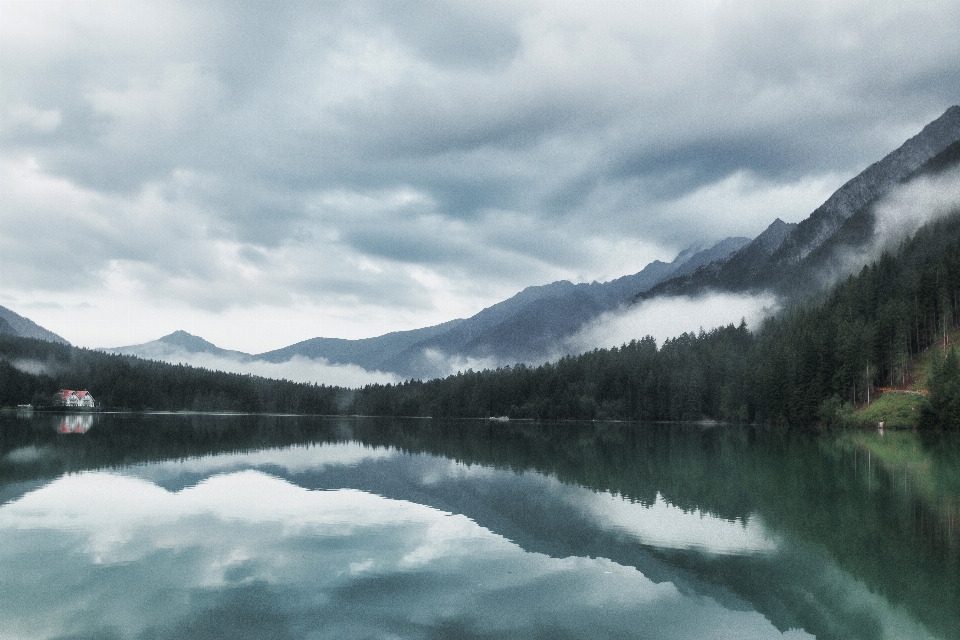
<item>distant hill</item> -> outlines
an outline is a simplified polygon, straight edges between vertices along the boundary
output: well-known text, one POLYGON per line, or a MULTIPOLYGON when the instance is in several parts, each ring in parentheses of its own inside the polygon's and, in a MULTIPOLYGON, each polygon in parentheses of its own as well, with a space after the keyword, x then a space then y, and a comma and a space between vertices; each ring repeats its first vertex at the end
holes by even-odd
POLYGON ((156 340, 141 344, 114 348, 101 348, 100 351, 124 355, 131 355, 147 359, 169 362, 184 354, 208 354, 233 360, 244 361, 252 359, 251 355, 242 352, 223 349, 199 337, 182 330, 179 330, 156 340))
MULTIPOLYGON (((7 334, 0 334, 0 408, 30 403, 39 408, 48 407, 57 389, 86 388, 97 400, 98 406, 112 410, 181 410, 227 412, 328 414, 337 413, 349 398, 349 394, 336 387, 309 384, 158 362, 7 334)), ((180 335, 173 340, 190 338, 180 335)), ((132 436, 139 441, 144 435, 132 436)))
POLYGON ((281 362, 296 356, 325 359, 334 364, 356 364, 368 370, 391 371, 405 378, 428 378, 443 375, 449 370, 451 361, 462 361, 467 368, 472 360, 485 365, 510 364, 522 361, 540 361, 555 354, 563 338, 572 335, 587 322, 630 301, 636 293, 647 289, 675 274, 688 272, 729 255, 749 242, 749 238, 728 238, 707 248, 693 247, 683 252, 670 264, 655 260, 639 272, 607 282, 574 284, 568 281, 559 281, 545 285, 528 287, 511 298, 491 306, 466 319, 459 319, 423 329, 392 333, 372 338, 356 340, 317 338, 256 356, 270 362, 281 362))
POLYGON ((38 325, 32 321, 4 307, 0 306, 0 334, 8 334, 21 337, 32 338, 65 344, 70 344, 64 338, 38 325))

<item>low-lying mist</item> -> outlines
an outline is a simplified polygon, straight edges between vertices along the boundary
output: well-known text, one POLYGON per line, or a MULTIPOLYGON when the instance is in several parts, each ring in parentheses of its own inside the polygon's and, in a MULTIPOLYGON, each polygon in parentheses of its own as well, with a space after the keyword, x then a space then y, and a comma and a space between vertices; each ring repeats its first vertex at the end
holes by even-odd
POLYGON ((52 375, 58 367, 52 362, 45 362, 33 359, 16 359, 9 362, 11 366, 20 371, 32 375, 52 375))
MULTIPOLYGON (((708 330, 733 323, 737 326, 743 318, 751 328, 756 328, 764 318, 777 312, 780 308, 777 298, 772 294, 751 295, 726 293, 710 293, 693 297, 686 296, 653 298, 606 313, 586 324, 574 335, 561 339, 540 357, 527 359, 523 364, 533 366, 556 361, 567 355, 576 355, 599 348, 613 348, 651 334, 661 346, 665 340, 689 332, 697 333, 701 329, 708 330)), ((432 349, 423 352, 424 360, 430 364, 436 377, 443 377, 472 369, 476 371, 518 364, 515 360, 493 357, 472 357, 459 354, 446 354, 432 349)))
POLYGON ((733 323, 738 325, 743 318, 751 328, 756 328, 763 319, 775 313, 779 308, 777 297, 769 293, 754 295, 713 292, 693 297, 685 296, 652 298, 602 315, 582 328, 565 342, 567 352, 573 354, 586 352, 598 348, 611 348, 649 335, 654 337, 661 346, 666 339, 676 337, 686 332, 696 333, 701 329, 708 330, 733 323))
POLYGON ((508 361, 501 358, 468 356, 460 354, 447 354, 435 349, 425 349, 422 353, 426 365, 432 368, 435 377, 444 377, 471 370, 478 371, 517 364, 516 362, 508 361))
POLYGON ((287 361, 278 363, 256 360, 242 361, 206 353, 191 353, 183 351, 172 351, 157 359, 173 364, 181 364, 212 370, 217 370, 229 373, 249 374, 274 379, 285 379, 293 382, 326 384, 331 386, 358 387, 372 383, 394 383, 400 380, 395 374, 376 371, 370 371, 353 364, 332 364, 325 359, 314 359, 296 356, 287 361))
POLYGON ((874 222, 873 235, 868 245, 852 248, 837 256, 834 266, 823 273, 821 277, 823 286, 828 286, 878 260, 884 252, 896 253, 898 245, 915 234, 922 226, 960 211, 960 165, 933 175, 921 176, 896 187, 872 206, 874 222))
POLYGON ((915 233, 925 224, 953 213, 960 211, 960 165, 931 176, 922 176, 894 189, 874 206, 875 224, 874 246, 870 259, 876 259, 884 250, 894 250, 899 243, 915 233))

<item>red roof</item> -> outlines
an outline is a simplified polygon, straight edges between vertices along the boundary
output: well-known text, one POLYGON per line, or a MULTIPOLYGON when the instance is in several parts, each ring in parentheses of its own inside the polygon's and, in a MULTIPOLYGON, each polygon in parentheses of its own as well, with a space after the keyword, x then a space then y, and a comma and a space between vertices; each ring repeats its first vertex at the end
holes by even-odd
POLYGON ((80 390, 76 391, 72 390, 60 390, 58 393, 64 401, 68 398, 73 394, 76 394, 79 399, 81 399, 90 394, 88 390, 80 390))

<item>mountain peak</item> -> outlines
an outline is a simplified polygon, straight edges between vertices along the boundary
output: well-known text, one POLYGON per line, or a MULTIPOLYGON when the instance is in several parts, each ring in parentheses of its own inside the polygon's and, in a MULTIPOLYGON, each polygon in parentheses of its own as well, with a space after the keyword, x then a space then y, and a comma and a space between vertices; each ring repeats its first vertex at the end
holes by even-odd
POLYGON ((181 361, 184 356, 190 354, 207 354, 239 361, 249 360, 250 355, 242 352, 223 349, 204 339, 182 330, 179 330, 147 343, 122 347, 108 348, 100 348, 103 352, 133 355, 144 358, 176 363, 181 361))
POLYGON ((751 244, 755 244, 760 247, 765 254, 769 255, 776 251, 783 243, 794 229, 798 226, 797 223, 787 223, 778 217, 759 235, 755 238, 751 244))
POLYGON ((160 342, 173 346, 181 347, 192 352, 199 352, 219 350, 217 346, 202 338, 189 333, 183 330, 178 330, 156 340, 160 342))

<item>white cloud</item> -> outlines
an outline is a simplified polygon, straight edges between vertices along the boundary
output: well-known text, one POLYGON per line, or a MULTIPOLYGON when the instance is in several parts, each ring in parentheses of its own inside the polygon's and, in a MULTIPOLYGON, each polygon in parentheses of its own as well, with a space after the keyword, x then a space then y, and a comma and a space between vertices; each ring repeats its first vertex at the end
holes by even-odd
POLYGON ((859 246, 839 250, 834 262, 826 267, 820 276, 824 283, 832 283, 859 271, 863 266, 879 259, 884 252, 896 253, 899 244, 913 236, 923 225, 951 214, 960 213, 960 168, 955 167, 932 175, 924 175, 896 187, 872 206, 874 218, 874 234, 866 247, 859 246))
POLYGON ((744 521, 740 520, 729 521, 697 510, 684 510, 669 503, 658 494, 654 504, 646 506, 607 494, 601 497, 584 496, 582 506, 594 516, 602 526, 612 528, 633 537, 643 544, 655 547, 674 549, 693 549, 719 555, 734 554, 741 555, 771 553, 779 549, 778 541, 757 516, 744 521))
MULTIPOLYGON (((818 1, 794 9, 766 0, 733 3, 605 2, 603 12, 585 4, 532 1, 470 5, 441 1, 401 10, 376 2, 325 3, 39 2, 5 1, 0 39, 5 91, 0 96, 0 274, 3 294, 23 303, 58 301, 80 290, 105 325, 113 299, 123 296, 177 328, 177 317, 208 314, 222 318, 209 338, 224 344, 237 308, 271 319, 308 307, 324 330, 302 335, 305 320, 276 324, 278 346, 312 336, 361 337, 414 328, 473 313, 523 288, 560 279, 603 280, 637 271, 653 258, 669 258, 690 243, 756 233, 774 219, 799 220, 835 186, 887 152, 960 98, 957 51, 960 6, 947 0, 910 5, 862 0, 818 1)), ((59 331, 75 342, 96 346, 91 335, 59 331)))
POLYGON ((62 119, 61 113, 56 109, 41 110, 35 107, 27 105, 17 105, 12 107, 3 122, 4 127, 11 127, 25 126, 39 133, 52 133, 60 126, 62 119))
POLYGON ((913 180, 895 189, 876 204, 873 209, 875 217, 875 242, 877 250, 893 250, 899 242, 911 236, 923 225, 947 215, 960 212, 960 167, 955 167, 946 171, 930 176, 923 176, 913 180))
POLYGON ((666 339, 676 337, 684 333, 698 333, 700 329, 708 330, 730 324, 738 325, 743 318, 751 329, 756 329, 761 321, 778 310, 777 298, 770 294, 755 295, 724 293, 709 293, 698 297, 658 297, 648 299, 603 315, 583 328, 566 342, 573 353, 581 353, 597 348, 608 348, 640 339, 648 335, 653 336, 661 346, 666 339))
POLYGON ((744 235, 752 238, 759 234, 777 217, 787 222, 798 222, 805 218, 843 184, 844 178, 835 174, 806 176, 794 182, 767 181, 749 172, 739 171, 717 182, 709 184, 668 203, 661 208, 660 216, 675 221, 678 233, 689 233, 688 229, 698 228, 708 238, 744 235))
POLYGON ((516 363, 502 361, 496 358, 490 357, 485 358, 465 356, 458 354, 447 354, 435 349, 424 349, 423 356, 431 371, 430 377, 445 377, 470 370, 479 371, 490 369, 494 369, 499 366, 511 365, 516 363))
POLYGON ((183 364, 206 369, 231 373, 250 374, 275 379, 286 379, 294 382, 313 383, 356 388, 369 384, 380 384, 395 383, 400 381, 396 374, 388 372, 369 371, 355 364, 332 364, 325 359, 315 359, 299 356, 295 356, 285 362, 272 362, 255 359, 241 359, 226 357, 208 353, 198 353, 186 352, 173 349, 161 354, 142 356, 174 364, 183 364))

